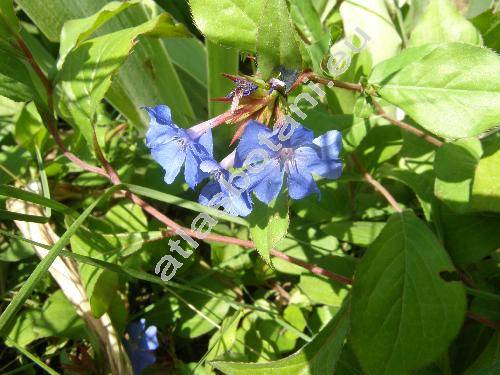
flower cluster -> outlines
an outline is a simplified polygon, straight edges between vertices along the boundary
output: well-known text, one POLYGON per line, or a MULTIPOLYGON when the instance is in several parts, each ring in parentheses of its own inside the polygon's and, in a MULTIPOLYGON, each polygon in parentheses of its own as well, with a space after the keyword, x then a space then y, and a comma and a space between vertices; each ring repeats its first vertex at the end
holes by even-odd
POLYGON ((145 319, 140 319, 140 321, 131 323, 127 328, 126 336, 124 341, 124 345, 131 362, 135 375, 139 374, 142 370, 156 362, 156 358, 153 353, 158 348, 157 329, 155 326, 150 326, 146 328, 146 323, 145 319))
POLYGON ((210 180, 201 190, 199 202, 212 207, 223 207, 226 212, 233 215, 246 216, 252 211, 252 192, 261 201, 268 204, 281 192, 285 179, 289 196, 297 201, 313 193, 320 194, 312 174, 335 180, 341 176, 342 164, 338 157, 341 149, 341 134, 334 129, 315 139, 312 131, 297 123, 287 123, 273 130, 254 120, 250 120, 246 123, 237 148, 219 163, 213 158, 213 145, 211 132, 214 122, 208 121, 187 129, 180 128, 173 122, 170 109, 166 106, 146 107, 150 117, 150 126, 146 138, 154 160, 162 166, 165 172, 164 180, 168 184, 172 183, 184 164, 184 179, 191 189, 205 179, 210 180), (230 173, 231 168, 236 172, 230 173))

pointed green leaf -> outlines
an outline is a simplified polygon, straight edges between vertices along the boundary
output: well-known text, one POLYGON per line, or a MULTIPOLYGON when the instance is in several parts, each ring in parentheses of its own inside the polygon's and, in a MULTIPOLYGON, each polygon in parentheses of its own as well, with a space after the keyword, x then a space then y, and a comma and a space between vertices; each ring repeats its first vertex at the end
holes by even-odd
POLYGON ((20 24, 14 9, 13 0, 0 0, 0 38, 7 38, 17 34, 20 28, 20 24))
POLYGON ((369 79, 370 83, 380 86, 377 91, 381 97, 402 109, 425 129, 440 136, 452 138, 462 138, 475 136, 497 125, 500 117, 500 78, 498 74, 500 70, 500 56, 488 49, 462 43, 448 43, 440 45, 426 45, 405 50, 400 55, 379 64, 375 67, 369 79))
POLYGON ((352 42, 353 37, 362 38, 366 44, 366 48, 371 55, 373 64, 376 64, 397 54, 401 47, 401 39, 394 25, 384 0, 351 0, 342 2, 340 6, 340 13, 343 22, 345 35, 352 42))
POLYGON ((211 41, 250 51, 256 51, 257 28, 265 0, 256 0, 252 1, 244 0, 189 0, 194 20, 199 30, 211 41))
POLYGON ((489 213, 461 214, 456 214, 444 206, 441 210, 441 217, 445 246, 455 264, 463 266, 472 263, 477 262, 497 250, 500 242, 500 216, 489 213))
MULTIPOLYGON (((234 87, 234 83, 230 80, 222 76, 222 73, 234 74, 238 74, 239 62, 239 54, 237 49, 219 45, 208 40, 206 40, 208 75, 208 109, 209 117, 211 118, 227 110, 227 103, 215 102, 210 99, 221 97, 225 97, 234 87)), ((227 146, 231 139, 235 129, 225 126, 221 126, 213 129, 213 133, 215 146, 215 152, 222 151, 227 151, 227 146)))
POLYGON ((22 101, 28 101, 32 99, 34 95, 34 90, 28 69, 21 60, 19 53, 15 51, 13 47, 6 42, 0 40, 0 95, 19 102, 22 101))
POLYGON ((478 163, 475 171, 474 180, 472 187, 471 204, 474 209, 484 211, 489 211, 500 212, 500 171, 499 167, 500 163, 500 150, 497 149, 493 154, 483 157, 478 163))
POLYGON ((112 78, 128 56, 135 43, 136 38, 141 35, 166 36, 178 36, 184 33, 187 35, 187 30, 184 25, 176 24, 169 14, 163 13, 154 19, 138 26, 118 31, 91 39, 82 43, 68 54, 62 67, 57 77, 56 96, 56 102, 60 111, 64 116, 73 120, 77 124, 88 143, 92 145, 92 126, 95 122, 96 109, 110 87, 112 78))
POLYGON ((477 29, 478 28, 481 33, 485 46, 493 49, 498 53, 500 50, 500 38, 498 37, 500 33, 500 12, 495 12, 491 9, 477 16, 471 20, 477 29))
POLYGON ((463 322, 466 307, 465 290, 461 283, 455 281, 447 282, 439 274, 444 271, 454 272, 454 267, 447 254, 432 232, 410 210, 392 215, 386 226, 359 263, 355 274, 352 295, 352 330, 351 337, 353 347, 362 366, 368 374, 409 374, 437 358, 448 346, 459 330, 463 322))
POLYGON ((382 222, 356 221, 340 221, 327 224, 321 226, 321 230, 327 234, 332 235, 343 241, 365 247, 370 245, 380 233, 386 224, 382 222))
POLYGON ((297 70, 301 67, 302 62, 298 37, 291 20, 286 1, 284 0, 267 0, 263 7, 257 30, 257 45, 258 67, 263 79, 265 80, 269 79, 274 71, 281 66, 291 70, 297 70))
POLYGON ((437 197, 446 203, 449 207, 458 212, 465 212, 470 209, 470 197, 475 168, 479 161, 483 152, 480 141, 474 138, 462 139, 452 143, 446 143, 436 151, 434 166, 436 176, 434 192, 437 197))
POLYGON ((412 33, 407 47, 414 47, 430 43, 459 42, 481 45, 482 41, 480 34, 474 26, 459 13, 452 1, 448 0, 432 0, 427 7, 424 13, 412 33))
POLYGON ((78 46, 83 41, 89 37, 102 25, 110 19, 132 5, 138 4, 141 0, 132 0, 124 2, 118 1, 113 1, 107 4, 96 13, 88 17, 78 19, 70 20, 65 23, 61 32, 60 39, 59 58, 57 64, 58 68, 60 69, 69 51, 78 46))
MULTIPOLYGON (((134 47, 134 51, 113 78, 111 86, 106 95, 106 99, 134 125, 140 129, 146 128, 149 121, 147 113, 139 107, 163 103, 171 107, 174 116, 182 127, 193 121, 195 115, 194 108, 196 101, 188 96, 181 70, 178 56, 175 49, 179 46, 179 52, 183 49, 191 50, 195 53, 193 60, 204 59, 204 52, 200 42, 190 38, 170 38, 162 40, 154 38, 141 38, 140 43, 134 47)), ((61 31, 65 22, 69 20, 88 17, 107 5, 109 0, 46 0, 42 1, 18 0, 16 2, 51 42, 59 42, 61 31)), ((163 11, 154 1, 142 1, 140 4, 125 10, 103 24, 95 31, 94 35, 102 35, 136 26, 152 19, 163 11)), ((184 57, 183 69, 192 66, 193 62, 187 64, 184 57)), ((205 94, 202 87, 201 95, 205 94)), ((197 90, 195 95, 200 95, 197 90)))
POLYGON ((287 232, 289 224, 288 205, 288 195, 282 191, 275 200, 268 205, 261 202, 258 199, 254 199, 254 207, 252 212, 247 219, 250 224, 250 235, 255 244, 257 250, 263 259, 269 264, 271 264, 270 253, 271 249, 277 245, 285 236, 287 232))
POLYGON ((464 375, 486 375, 498 373, 500 372, 500 333, 497 331, 491 339, 486 347, 477 359, 464 373, 464 375))
POLYGON ((321 375, 334 373, 341 350, 344 344, 345 338, 349 329, 349 310, 346 303, 336 315, 320 332, 313 340, 291 356, 272 362, 250 363, 228 362, 224 361, 210 362, 213 366, 225 374, 246 375, 321 375))

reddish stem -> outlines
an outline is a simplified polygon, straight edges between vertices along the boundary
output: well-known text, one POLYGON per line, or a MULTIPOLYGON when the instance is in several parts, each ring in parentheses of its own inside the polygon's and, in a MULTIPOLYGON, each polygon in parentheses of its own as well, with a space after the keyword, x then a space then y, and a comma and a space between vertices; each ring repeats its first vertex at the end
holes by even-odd
POLYGON ((466 314, 467 317, 480 323, 485 325, 498 331, 500 330, 500 324, 499 324, 473 312, 468 311, 466 314))
POLYGON ((353 152, 350 156, 356 167, 363 176, 364 180, 371 184, 374 189, 381 194, 398 213, 402 212, 401 208, 395 199, 385 187, 376 180, 373 177, 364 167, 357 157, 353 152))
POLYGON ((439 140, 405 122, 400 121, 389 116, 383 109, 379 102, 374 99, 372 101, 377 113, 394 125, 423 139, 429 143, 437 147, 441 147, 444 143, 439 140))

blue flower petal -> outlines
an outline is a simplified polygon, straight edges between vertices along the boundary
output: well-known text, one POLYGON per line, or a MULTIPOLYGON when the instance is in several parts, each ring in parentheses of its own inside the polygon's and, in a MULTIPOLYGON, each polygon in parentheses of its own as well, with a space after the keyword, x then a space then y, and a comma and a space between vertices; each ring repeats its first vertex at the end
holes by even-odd
POLYGON ((297 126, 293 129, 291 124, 287 124, 288 129, 282 131, 285 136, 289 136, 288 135, 291 130, 292 132, 291 136, 287 140, 283 142, 284 147, 290 147, 295 148, 312 143, 314 138, 314 134, 311 130, 306 128, 301 125, 297 126))
POLYGON ((173 137, 178 136, 180 129, 172 122, 170 117, 156 117, 156 113, 159 112, 154 108, 163 107, 167 108, 162 111, 168 111, 168 116, 170 116, 170 110, 165 106, 158 106, 153 108, 151 107, 145 107, 150 116, 150 125, 148 130, 146 134, 146 143, 147 147, 152 148, 160 146, 171 141, 173 137))
POLYGON ((279 160, 274 158, 267 161, 259 173, 250 173, 250 178, 252 182, 252 190, 256 195, 258 199, 267 204, 268 204, 275 198, 276 198, 280 191, 283 183, 284 170, 281 168, 279 160))
POLYGON ((146 329, 146 323, 145 319, 142 319, 138 322, 131 323, 127 328, 128 338, 129 339, 124 341, 124 345, 131 362, 135 375, 139 374, 142 370, 156 362, 156 358, 152 352, 158 348, 157 329, 155 326, 150 326, 146 329))
POLYGON ((199 202, 207 206, 216 207, 223 207, 225 212, 234 216, 247 216, 252 210, 251 199, 247 190, 241 188, 238 184, 238 178, 231 180, 229 172, 213 166, 211 162, 203 162, 201 166, 204 169, 211 172, 217 171, 216 178, 205 186, 202 190, 199 197, 199 202))
POLYGON ((200 164, 202 163, 204 157, 209 157, 208 154, 201 156, 198 152, 193 152, 193 148, 189 148, 186 152, 185 168, 184 173, 186 182, 190 188, 194 189, 199 182, 208 177, 209 177, 208 173, 203 172, 200 168, 200 164))
POLYGON ((208 153, 211 156, 213 156, 213 141, 212 134, 211 130, 207 130, 198 140, 199 144, 204 147, 204 148, 208 153))
POLYGON ((291 198, 295 200, 301 199, 313 193, 319 193, 319 190, 309 170, 297 163, 290 166, 288 173, 288 178, 287 182, 288 188, 288 192, 291 198))
POLYGON ((186 157, 186 153, 180 148, 177 142, 173 141, 163 145, 160 147, 152 148, 151 153, 153 158, 157 163, 161 165, 165 172, 164 180, 167 184, 171 184, 175 179, 179 172, 184 162, 186 157))
POLYGON ((317 146, 313 145, 315 147, 301 147, 294 151, 294 159, 298 166, 298 170, 306 170, 326 178, 335 179, 340 177, 342 170, 342 162, 338 159, 322 159, 320 156, 320 151, 317 146))
POLYGON ((153 121, 162 125, 167 125, 176 126, 173 122, 172 120, 171 111, 169 107, 165 105, 158 105, 154 107, 144 107, 149 114, 152 122, 153 121))
POLYGON ((341 133, 335 130, 332 130, 319 137, 313 140, 313 143, 320 148, 320 155, 322 159, 338 159, 339 154, 342 148, 342 138, 341 133))
POLYGON ((200 193, 198 201, 202 204, 206 206, 213 207, 217 207, 222 206, 221 203, 224 196, 221 191, 220 186, 218 182, 213 180, 207 183, 202 189, 200 193))
POLYGON ((153 351, 157 349, 159 345, 157 337, 157 327, 155 326, 149 326, 144 332, 142 339, 141 337, 141 342, 140 347, 148 350, 153 351))
POLYGON ((264 144, 260 144, 259 137, 263 136, 271 138, 272 134, 271 130, 262 124, 256 121, 252 120, 247 125, 243 133, 239 143, 236 149, 235 163, 235 167, 239 168, 243 166, 248 156, 253 150, 258 149, 262 149, 270 155, 274 155, 275 151, 272 150, 264 144))

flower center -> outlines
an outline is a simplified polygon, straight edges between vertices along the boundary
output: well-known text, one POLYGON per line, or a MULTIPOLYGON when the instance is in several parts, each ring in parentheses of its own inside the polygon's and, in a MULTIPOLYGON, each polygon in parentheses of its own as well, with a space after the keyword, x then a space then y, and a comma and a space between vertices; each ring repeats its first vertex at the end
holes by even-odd
POLYGON ((175 136, 174 139, 178 146, 181 150, 185 150, 187 148, 188 144, 188 140, 183 137, 177 136, 175 136))
POLYGON ((282 148, 279 152, 279 156, 281 161, 284 163, 288 162, 293 160, 294 156, 294 149, 292 148, 282 148))

